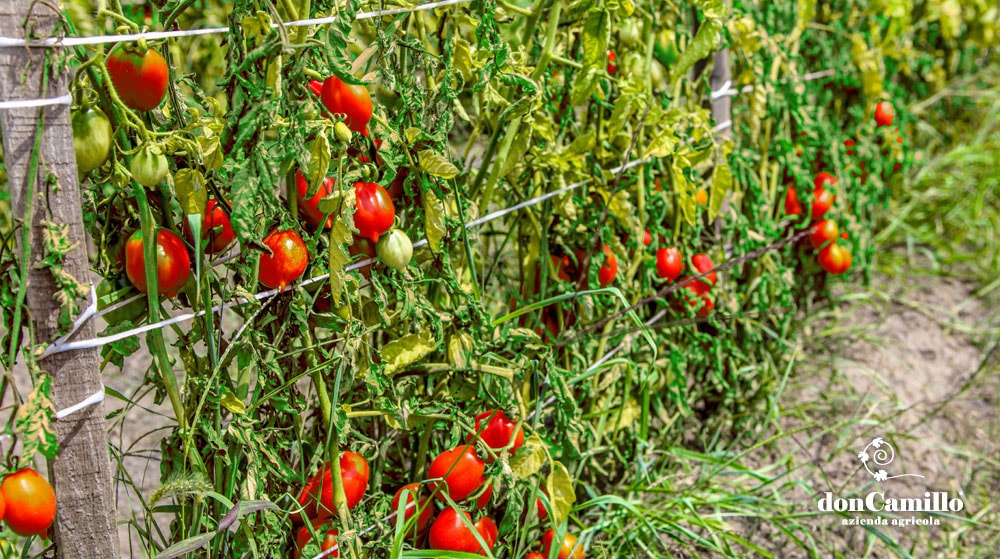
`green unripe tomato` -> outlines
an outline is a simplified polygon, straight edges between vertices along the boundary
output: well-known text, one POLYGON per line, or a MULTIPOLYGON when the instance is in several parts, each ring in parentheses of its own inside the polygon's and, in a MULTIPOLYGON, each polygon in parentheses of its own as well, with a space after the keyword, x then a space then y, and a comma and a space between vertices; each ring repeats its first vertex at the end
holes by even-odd
POLYGON ((412 259, 413 251, 412 243, 409 238, 404 232, 397 228, 390 231, 382 236, 378 242, 376 247, 376 251, 379 257, 385 264, 398 271, 403 271, 412 259))
POLYGON ((102 110, 95 108, 84 108, 73 113, 71 120, 72 124, 74 147, 79 174, 83 175, 101 166, 108 158, 112 142, 112 129, 109 119, 102 110))
POLYGON ((619 29, 618 33, 619 39, 625 46, 635 49, 641 46, 639 25, 635 18, 628 18, 619 29))
POLYGON ((130 171, 134 180, 144 186, 151 187, 156 186, 159 182, 165 178, 169 171, 167 160, 158 146, 154 145, 146 145, 131 160, 130 171))

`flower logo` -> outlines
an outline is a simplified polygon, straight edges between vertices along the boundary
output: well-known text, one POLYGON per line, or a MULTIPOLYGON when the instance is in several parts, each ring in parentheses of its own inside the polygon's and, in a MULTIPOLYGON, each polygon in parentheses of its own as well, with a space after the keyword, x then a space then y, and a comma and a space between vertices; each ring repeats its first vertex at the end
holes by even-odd
POLYGON ((895 455, 894 447, 881 437, 876 437, 856 455, 868 473, 872 476, 875 481, 880 483, 889 479, 893 479, 903 477, 918 477, 923 478, 924 476, 916 474, 905 474, 889 475, 888 471, 884 468, 893 462, 895 455), (879 469, 874 471, 870 463, 879 469), (874 450, 869 454, 870 448, 874 450))

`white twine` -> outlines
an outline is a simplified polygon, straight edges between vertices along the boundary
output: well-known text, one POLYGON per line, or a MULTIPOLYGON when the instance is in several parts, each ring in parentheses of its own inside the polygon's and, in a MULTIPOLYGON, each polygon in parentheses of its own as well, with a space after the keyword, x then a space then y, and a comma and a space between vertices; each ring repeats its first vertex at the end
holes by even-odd
POLYGON ((100 389, 90 396, 78 403, 68 407, 55 413, 55 417, 58 421, 68 416, 94 405, 100 404, 104 400, 105 394, 105 388, 103 384, 101 384, 100 389))
MULTIPOLYGON (((67 47, 106 44, 143 39, 149 41, 181 37, 229 33, 230 27, 211 28, 138 33, 84 37, 52 37, 41 40, 32 40, 4 37, 0 37, 0 47, 67 47)), ((429 10, 468 2, 472 0, 444 0, 407 8, 397 8, 373 11, 356 14, 355 20, 370 19, 383 16, 429 10)), ((328 24, 339 20, 337 16, 271 23, 271 29, 287 27, 299 27, 328 24)))
POLYGON ((60 105, 70 105, 72 102, 72 97, 69 93, 61 96, 53 98, 45 98, 25 100, 16 100, 0 101, 0 110, 16 109, 60 105))

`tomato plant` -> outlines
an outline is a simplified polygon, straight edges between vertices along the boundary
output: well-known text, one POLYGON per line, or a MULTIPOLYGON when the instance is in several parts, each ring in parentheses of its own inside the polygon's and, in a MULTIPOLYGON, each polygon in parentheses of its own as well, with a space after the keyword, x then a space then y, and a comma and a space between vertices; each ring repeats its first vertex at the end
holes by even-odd
MULTIPOLYGON (((189 277, 191 264, 187 249, 182 240, 175 234, 169 230, 161 229, 156 232, 157 277, 158 291, 165 296, 172 297, 176 295, 184 285, 189 277)), ((125 268, 128 279, 140 292, 147 293, 147 287, 143 241, 141 230, 137 230, 131 236, 125 246, 126 260, 125 268)))
MULTIPOLYGON (((524 443, 524 433, 522 429, 517 427, 517 422, 508 418, 502 410, 490 410, 479 414, 475 419, 475 429, 482 441, 492 449, 499 450, 511 445, 511 455, 524 443)), ((493 462, 492 455, 485 460, 489 463, 493 462)))
POLYGON ((359 236, 368 238, 374 242, 378 241, 380 236, 392 227, 395 217, 395 209, 391 198, 386 190, 375 182, 359 182, 354 185, 356 197, 354 219, 354 223, 359 236))
POLYGON ((485 464, 475 453, 473 445, 461 445, 442 452, 432 461, 428 471, 428 478, 443 478, 445 484, 435 483, 432 486, 438 499, 444 500, 443 492, 447 491, 448 495, 455 501, 460 501, 471 495, 479 489, 485 481, 484 472, 485 464))
POLYGON ((831 275, 837 275, 842 274, 848 270, 852 263, 852 256, 850 250, 835 243, 832 243, 820 250, 817 256, 817 261, 822 268, 831 275))
MULTIPOLYGON (((567 532, 563 538, 562 542, 557 544, 557 559, 586 559, 582 545, 578 543, 577 538, 567 532)), ((542 540, 544 550, 542 554, 546 557, 553 557, 551 551, 555 538, 555 529, 549 529, 544 534, 542 540)))
POLYGON ((322 223, 324 228, 328 228, 332 226, 333 222, 333 215, 327 217, 324 224, 324 213, 318 207, 321 200, 334 191, 335 179, 331 177, 325 178, 318 188, 314 195, 307 199, 309 184, 303 175, 301 171, 296 171, 296 178, 297 204, 300 212, 310 226, 317 227, 322 223))
POLYGON ((263 243, 271 250, 271 254, 262 254, 260 257, 258 279, 264 285, 270 288, 278 288, 283 290, 290 284, 302 276, 309 262, 309 255, 307 247, 298 234, 292 230, 275 231, 264 238, 263 243))
MULTIPOLYGON (((236 238, 229 217, 216 199, 208 199, 206 203, 205 216, 202 222, 201 233, 202 240, 207 240, 208 244, 205 250, 205 254, 215 254, 225 251, 236 238)), ((188 242, 194 244, 194 239, 188 222, 185 218, 183 222, 183 229, 188 242)))
POLYGON ((106 61, 106 66, 114 87, 123 103, 135 110, 146 111, 154 109, 162 102, 168 86, 168 69, 165 59, 156 50, 120 45, 109 54, 106 61))
POLYGON ((366 87, 362 85, 349 85, 334 75, 324 80, 321 91, 321 99, 323 104, 331 113, 345 115, 345 122, 352 131, 367 135, 367 125, 372 116, 373 108, 371 97, 366 87))
POLYGON ((414 535, 418 536, 426 531, 429 526, 434 514, 434 505, 429 497, 418 497, 423 489, 423 485, 416 483, 411 483, 403 486, 398 489, 391 503, 390 512, 398 511, 401 497, 405 491, 407 495, 406 499, 404 520, 409 521, 415 513, 419 515, 414 528, 414 535))
MULTIPOLYGON (((716 266, 707 254, 700 253, 694 255, 692 258, 692 266, 701 274, 708 272, 716 266)), ((717 273, 712 271, 705 276, 700 281, 704 282, 707 281, 710 287, 715 285, 717 282, 717 273)))
POLYGON ((111 149, 113 132, 110 121, 104 112, 95 107, 85 107, 73 112, 71 122, 73 133, 74 148, 78 170, 81 176, 101 166, 108 158, 111 149))
MULTIPOLYGON (((473 553, 485 554, 484 549, 466 523, 472 524, 471 517, 468 512, 460 511, 450 507, 443 510, 434 520, 429 530, 428 543, 432 549, 473 553)), ((490 518, 484 517, 472 525, 491 551, 496 541, 498 534, 496 525, 490 518)))
POLYGON ((22 536, 39 536, 44 535, 55 518, 56 510, 56 496, 52 487, 47 480, 32 468, 24 468, 5 477, 0 485, 0 492, 5 505, 4 519, 12 531, 22 536))
POLYGON ((676 247, 664 247, 658 249, 656 255, 656 268, 657 276, 668 281, 672 281, 679 276, 683 268, 683 259, 679 249, 676 247))

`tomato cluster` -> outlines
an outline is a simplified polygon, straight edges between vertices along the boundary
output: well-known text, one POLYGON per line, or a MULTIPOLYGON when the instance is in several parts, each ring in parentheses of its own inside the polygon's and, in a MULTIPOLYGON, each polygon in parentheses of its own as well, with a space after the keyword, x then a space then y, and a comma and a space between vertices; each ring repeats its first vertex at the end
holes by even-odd
POLYGON ((24 468, 6 476, 0 486, 0 520, 4 520, 12 531, 21 536, 44 536, 54 520, 56 513, 56 497, 53 488, 38 472, 31 468, 24 468))
MULTIPOLYGON (((834 203, 836 196, 825 188, 837 185, 838 181, 833 175, 822 171, 814 178, 814 198, 811 208, 812 223, 810 227, 809 243, 814 249, 818 249, 817 262, 828 273, 835 275, 842 274, 850 268, 852 259, 850 249, 836 243, 840 235, 838 224, 833 219, 823 219, 834 203)), ((796 197, 794 187, 789 186, 785 201, 785 210, 788 215, 799 215, 802 211, 802 206, 796 197)), ((853 147, 853 143, 848 147, 853 147)))
MULTIPOLYGON (((508 451, 513 455, 524 442, 524 433, 515 420, 509 419, 501 410, 487 410, 475 418, 475 434, 470 436, 467 442, 439 453, 428 467, 427 475, 429 483, 409 483, 397 488, 391 504, 393 513, 402 510, 407 534, 419 542, 426 538, 426 544, 432 549, 485 554, 481 541, 491 550, 498 539, 497 524, 487 515, 481 515, 474 521, 469 511, 451 504, 468 501, 467 507, 476 511, 485 510, 492 495, 492 486, 485 474, 486 463, 494 461, 496 453, 508 451), (490 450, 485 461, 478 456, 476 446, 481 443, 490 450), (442 510, 435 515, 435 501, 441 503, 442 510)), ((293 515, 293 521, 300 526, 295 532, 295 557, 299 558, 314 532, 320 539, 321 549, 325 551, 336 545, 337 529, 332 525, 336 514, 333 497, 332 469, 327 463, 318 473, 309 479, 301 491, 298 500, 300 511, 293 515)), ((353 509, 364 496, 369 480, 369 467, 364 458, 354 452, 343 452, 339 461, 343 488, 348 508, 353 509)))

